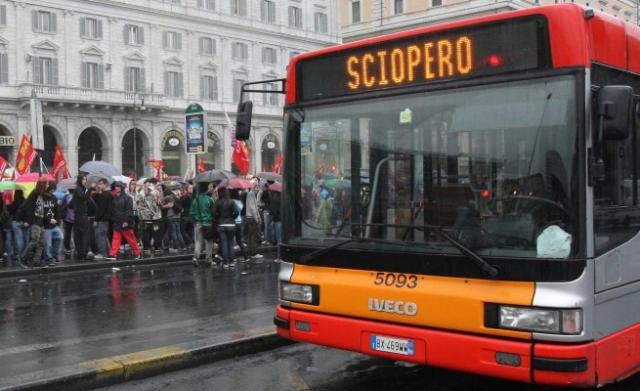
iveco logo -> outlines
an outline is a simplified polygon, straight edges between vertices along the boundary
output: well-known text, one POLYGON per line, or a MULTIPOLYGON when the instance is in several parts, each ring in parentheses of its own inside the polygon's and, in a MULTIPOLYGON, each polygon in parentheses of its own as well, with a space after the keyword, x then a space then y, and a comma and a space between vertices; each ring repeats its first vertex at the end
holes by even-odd
POLYGON ((371 311, 392 313, 401 315, 416 316, 418 309, 417 304, 412 302, 394 301, 374 298, 370 298, 368 302, 368 309, 371 311))

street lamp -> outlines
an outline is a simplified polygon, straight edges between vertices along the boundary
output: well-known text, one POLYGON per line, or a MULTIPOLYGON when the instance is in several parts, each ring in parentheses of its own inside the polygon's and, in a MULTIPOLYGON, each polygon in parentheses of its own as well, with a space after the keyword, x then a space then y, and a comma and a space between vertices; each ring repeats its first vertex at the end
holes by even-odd
MULTIPOLYGON (((133 108, 134 112, 133 115, 133 149, 134 167, 134 171, 137 177, 138 174, 137 169, 137 133, 136 114, 137 110, 138 112, 137 100, 136 100, 138 93, 134 91, 133 100, 133 108)), ((146 110, 144 102, 144 96, 142 96, 140 105, 139 109, 142 111, 146 110)))

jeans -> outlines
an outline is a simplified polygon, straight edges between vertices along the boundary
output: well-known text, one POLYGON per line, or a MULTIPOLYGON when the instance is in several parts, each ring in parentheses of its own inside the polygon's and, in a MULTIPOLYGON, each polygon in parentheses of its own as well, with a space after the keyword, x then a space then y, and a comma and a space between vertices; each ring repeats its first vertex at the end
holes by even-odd
POLYGON ((174 248, 181 249, 185 247, 185 244, 181 234, 180 227, 180 219, 168 219, 168 226, 169 244, 170 248, 174 248))
POLYGON ((23 223, 16 221, 12 221, 12 229, 14 244, 14 251, 17 256, 21 256, 24 251, 29 240, 28 231, 23 228, 23 223))
POLYGON ((46 247, 46 233, 44 228, 40 226, 36 225, 30 225, 29 231, 30 239, 22 255, 23 260, 30 266, 34 266, 42 264, 42 258, 43 252, 46 247))
POLYGON ((97 253, 104 256, 108 255, 110 247, 110 243, 108 235, 109 227, 109 223, 107 222, 101 221, 96 223, 94 230, 97 250, 97 253))
MULTIPOLYGON (((194 256, 196 260, 200 260, 200 257, 202 250, 203 243, 205 248, 205 256, 206 260, 212 260, 213 252, 213 240, 204 238, 202 233, 202 229, 203 225, 201 224, 196 224, 195 239, 194 256)), ((209 226, 212 230, 211 226, 209 226)))
POLYGON ((247 245, 248 255, 252 256, 256 255, 259 242, 259 231, 260 227, 256 219, 250 218, 246 218, 247 230, 247 245))
POLYGON ((7 267, 12 267, 13 265, 12 258, 13 260, 13 249, 14 245, 13 240, 13 234, 12 229, 7 229, 2 232, 4 240, 4 254, 7 254, 4 258, 6 268, 7 267))
POLYGON ((57 227, 51 228, 46 230, 46 242, 47 242, 45 254, 46 256, 45 261, 49 263, 50 262, 55 262, 58 260, 58 256, 60 252, 60 248, 63 240, 63 235, 62 231, 60 227, 56 226, 57 227))
POLYGON ((73 231, 73 223, 70 223, 65 221, 63 224, 64 230, 64 239, 63 243, 65 251, 70 251, 72 250, 71 246, 71 242, 73 231))
POLYGON ((248 259, 247 256, 243 242, 242 228, 242 224, 237 223, 235 227, 235 239, 236 243, 239 247, 244 260, 246 261, 248 259))
POLYGON ((282 221, 278 221, 273 223, 275 236, 275 240, 278 246, 277 249, 277 255, 279 259, 280 257, 280 246, 282 243, 282 221))
POLYGON ((273 239, 272 220, 270 213, 268 211, 264 211, 263 213, 264 219, 263 217, 264 227, 264 240, 268 242, 273 243, 274 237, 273 239))
POLYGON ((194 219, 190 216, 182 216, 180 221, 181 227, 181 231, 185 246, 189 246, 194 243, 194 219))
POLYGON ((235 233, 235 226, 218 226, 217 230, 219 234, 220 244, 221 251, 224 263, 229 264, 232 262, 234 253, 233 247, 234 247, 233 241, 235 233))

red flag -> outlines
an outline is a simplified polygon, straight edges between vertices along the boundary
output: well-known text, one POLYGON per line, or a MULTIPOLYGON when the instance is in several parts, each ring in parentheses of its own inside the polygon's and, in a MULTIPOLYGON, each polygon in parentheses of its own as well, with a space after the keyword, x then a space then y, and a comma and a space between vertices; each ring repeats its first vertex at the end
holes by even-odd
POLYGON ((1 155, 0 157, 0 177, 1 179, 4 175, 4 173, 8 165, 8 163, 1 155))
POLYGON ((32 164, 35 160, 38 153, 34 150, 30 141, 25 135, 23 135, 21 141, 16 159, 16 166, 15 168, 20 175, 25 174, 29 169, 32 164))
POLYGON ((156 171, 155 176, 158 181, 162 181, 162 170, 164 167, 164 162, 161 160, 148 160, 148 162, 156 171))
POLYGON ((61 145, 56 145, 55 150, 53 164, 53 168, 50 174, 57 179, 59 173, 61 175, 62 179, 66 179, 70 177, 70 175, 67 167, 67 163, 63 153, 61 145))
POLYGON ((234 152, 233 150, 232 160, 242 175, 247 175, 249 170, 249 157, 247 148, 244 141, 236 140, 235 145, 234 152))
POLYGON ((337 163, 335 159, 333 159, 331 164, 330 171, 334 173, 336 172, 337 168, 337 163))
POLYGON ((197 169, 198 173, 201 173, 206 171, 205 163, 203 158, 197 158, 197 169))
POLYGON ((276 164, 274 168, 274 172, 278 174, 282 174, 282 163, 283 165, 282 158, 282 153, 280 152, 277 157, 277 161, 276 164))

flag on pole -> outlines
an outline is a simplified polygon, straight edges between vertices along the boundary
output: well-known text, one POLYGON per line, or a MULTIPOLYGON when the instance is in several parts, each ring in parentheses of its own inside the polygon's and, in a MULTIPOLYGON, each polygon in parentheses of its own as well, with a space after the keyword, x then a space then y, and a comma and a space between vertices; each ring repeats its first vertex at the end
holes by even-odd
POLYGON ((15 168, 19 175, 24 175, 30 168, 30 167, 37 157, 37 153, 34 149, 29 139, 23 134, 16 159, 16 164, 15 168))
POLYGON ((5 157, 0 156, 0 178, 2 178, 7 167, 8 167, 8 163, 6 159, 3 158, 5 157))
POLYGON ((59 174, 63 180, 71 177, 68 169, 66 160, 63 153, 61 145, 56 145, 55 150, 53 163, 53 167, 50 174, 57 179, 59 174))
POLYGON ((280 152, 277 157, 277 161, 276 164, 274 168, 274 172, 278 174, 282 174, 282 163, 283 165, 282 158, 282 153, 280 152))
POLYGON ((206 170, 206 168, 205 163, 203 158, 197 158, 197 172, 200 173, 205 172, 206 170))
POLYGON ((233 162, 239 171, 243 175, 247 175, 249 170, 249 157, 247 148, 244 141, 236 140, 234 149, 232 157, 233 162))
POLYGON ((148 160, 148 163, 156 170, 155 175, 155 176, 158 181, 162 181, 162 170, 164 167, 164 162, 161 160, 148 160))

